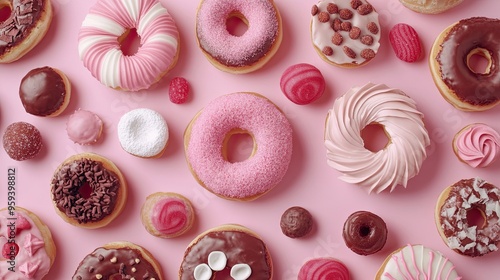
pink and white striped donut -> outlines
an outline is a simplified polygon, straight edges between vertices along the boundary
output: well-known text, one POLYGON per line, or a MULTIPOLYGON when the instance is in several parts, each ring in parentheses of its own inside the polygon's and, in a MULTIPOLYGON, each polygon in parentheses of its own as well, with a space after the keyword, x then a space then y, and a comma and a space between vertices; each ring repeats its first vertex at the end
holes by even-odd
POLYGON ((176 64, 179 50, 179 35, 175 22, 167 11, 158 0, 98 0, 84 20, 79 35, 79 55, 85 67, 89 69, 92 75, 105 85, 112 88, 130 91, 136 91, 149 88, 153 84, 158 81, 176 64), (140 39, 140 46, 135 54, 130 56, 124 55, 120 48, 120 41, 127 32, 135 28, 140 39))
POLYGON ((292 153, 292 127, 285 115, 277 106, 266 98, 258 94, 241 92, 222 96, 214 100, 195 116, 188 126, 184 135, 184 143, 187 161, 192 172, 198 182, 209 191, 221 197, 232 200, 245 201, 256 199, 268 192, 282 180, 288 168, 292 153), (255 142, 251 156, 247 159, 239 162, 231 162, 227 160, 227 143, 231 135, 238 133, 249 133, 255 142))

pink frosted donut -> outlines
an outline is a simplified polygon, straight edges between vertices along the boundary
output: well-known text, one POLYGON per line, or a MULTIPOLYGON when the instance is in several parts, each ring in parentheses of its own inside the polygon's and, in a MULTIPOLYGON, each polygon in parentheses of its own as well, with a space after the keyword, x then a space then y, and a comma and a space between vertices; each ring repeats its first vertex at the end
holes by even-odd
POLYGON ((196 33, 199 47, 214 66, 223 71, 235 73, 247 73, 259 69, 272 58, 281 44, 282 36, 282 28, 281 17, 277 8, 272 0, 256 0, 252 1, 244 0, 202 0, 199 6, 196 21, 196 33), (248 28, 244 34, 240 36, 233 35, 227 29, 226 20, 234 17, 239 18, 247 24, 248 28))
POLYGON ((156 82, 174 66, 177 61, 179 46, 178 42, 179 38, 178 30, 174 21, 167 11, 158 0, 98 0, 84 20, 79 35, 79 54, 85 67, 89 69, 92 75, 105 85, 112 88, 130 91, 136 91, 148 88, 156 82), (136 29, 141 45, 135 54, 130 56, 124 55, 120 48, 120 43, 131 29, 136 29))
POLYGON ((281 181, 287 170, 292 156, 292 128, 287 118, 273 103, 263 96, 253 93, 233 93, 216 98, 197 114, 187 127, 184 137, 184 142, 187 161, 194 176, 201 185, 218 196, 228 199, 237 200, 250 200, 255 199, 269 191, 281 181), (231 163, 227 159, 227 142, 232 135, 238 133, 247 133, 251 135, 254 141, 254 148, 250 157, 244 161, 231 163))
POLYGON ((335 259, 331 258, 315 258, 317 259, 312 259, 306 262, 301 268, 297 280, 327 280, 331 279, 340 280, 350 280, 349 272, 346 266, 341 262, 335 259))
POLYGON ((88 145, 96 143, 99 139, 102 133, 103 127, 103 123, 101 119, 95 114, 89 111, 85 110, 79 109, 72 114, 69 118, 67 123, 66 130, 69 138, 74 142, 81 145, 88 145))
POLYGON ((325 81, 323 76, 319 70, 315 66, 305 63, 300 63, 288 67, 284 72, 280 80, 280 86, 282 91, 288 99, 297 104, 302 105, 308 104, 320 98, 325 90, 325 81))

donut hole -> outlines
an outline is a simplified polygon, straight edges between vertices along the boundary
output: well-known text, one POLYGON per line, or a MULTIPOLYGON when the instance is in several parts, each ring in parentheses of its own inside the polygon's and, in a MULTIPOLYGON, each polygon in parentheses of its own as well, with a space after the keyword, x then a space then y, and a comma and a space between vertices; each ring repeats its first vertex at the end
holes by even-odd
POLYGON ((141 46, 141 42, 140 37, 137 32, 136 28, 126 29, 125 33, 118 38, 118 41, 120 45, 120 49, 125 56, 132 56, 136 54, 141 46))
POLYGON ((92 192, 92 188, 89 183, 89 182, 84 181, 81 186, 78 188, 78 192, 82 198, 86 199, 90 198, 92 192))
POLYGON ((370 227, 366 225, 362 225, 361 227, 360 225, 359 232, 358 231, 359 235, 359 236, 364 237, 365 237, 369 236, 371 232, 371 228, 370 227))
POLYGON ((225 136, 223 147, 223 158, 227 161, 232 163, 245 161, 253 156, 256 148, 256 144, 252 134, 246 130, 237 129, 233 130, 225 136))
POLYGON ((383 125, 376 123, 370 123, 361 130, 361 137, 363 140, 364 147, 368 150, 375 153, 384 149, 389 143, 389 139, 386 131, 383 125))
POLYGON ((477 229, 481 229, 486 225, 486 221, 485 214, 481 209, 473 207, 474 208, 469 209, 467 212, 466 216, 469 227, 476 226, 477 226, 477 229))
POLYGON ((481 48, 476 48, 469 52, 467 56, 467 65, 470 70, 471 71, 476 74, 484 75, 488 75, 490 73, 492 64, 492 58, 490 53, 488 50, 481 48))
POLYGON ((1 0, 0 3, 0 23, 4 22, 5 21, 10 18, 10 17, 12 13, 12 7, 7 3, 1 3, 1 0))
POLYGON ((237 12, 231 12, 226 20, 226 29, 231 35, 235 36, 240 37, 244 34, 245 34, 248 29, 248 21, 241 13, 237 12))

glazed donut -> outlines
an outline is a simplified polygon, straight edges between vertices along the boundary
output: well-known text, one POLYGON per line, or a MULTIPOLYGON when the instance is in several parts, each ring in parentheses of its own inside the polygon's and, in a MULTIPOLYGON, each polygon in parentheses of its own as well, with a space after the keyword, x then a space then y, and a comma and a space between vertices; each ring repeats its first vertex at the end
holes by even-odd
POLYGON ((37 68, 30 71, 22 78, 19 90, 20 99, 27 113, 38 116, 45 116, 52 117, 60 115, 66 108, 69 103, 71 95, 71 84, 65 74, 60 70, 46 66, 46 67, 37 68))
POLYGON ((93 144, 97 142, 101 136, 103 128, 103 123, 101 119, 95 114, 91 112, 86 110, 78 109, 69 118, 66 125, 66 130, 69 138, 74 142, 78 144, 84 145, 88 145, 93 144))
POLYGON ((118 216, 124 208, 127 196, 127 188, 125 178, 115 164, 102 156, 91 153, 81 153, 68 158, 59 165, 54 173, 51 182, 51 194, 56 212, 68 223, 75 226, 92 229, 105 226, 118 216))
POLYGON ((370 192, 374 191, 378 193, 389 188, 391 192, 400 184, 406 187, 407 181, 419 173, 420 167, 426 156, 426 147, 431 143, 428 134, 423 122, 423 114, 417 110, 415 101, 398 89, 392 89, 382 84, 373 84, 369 83, 361 87, 354 87, 335 101, 334 105, 327 115, 325 133, 325 145, 327 149, 327 163, 332 167, 342 173, 341 180, 363 186, 370 192), (365 148, 361 132, 363 128, 371 124, 379 124, 383 127, 389 139, 388 143, 385 148, 375 153, 365 148))
POLYGON ((162 271, 160 265, 151 253, 144 248, 136 244, 125 241, 112 242, 96 249, 81 261, 71 280, 98 279, 106 280, 111 279, 163 280, 162 271))
POLYGON ((472 167, 486 167, 496 161, 500 154, 500 134, 488 125, 480 123, 475 123, 466 126, 457 133, 452 142, 453 149, 455 154, 460 161, 465 163, 472 167))
POLYGON ((216 279, 216 273, 229 268, 231 277, 236 280, 243 279, 259 279, 272 280, 273 276, 273 268, 271 256, 266 245, 260 237, 254 232, 244 226, 233 224, 228 224, 216 227, 206 231, 197 236, 188 246, 185 252, 179 271, 179 280, 189 280, 193 279, 202 280, 216 279))
POLYGON ((168 125, 161 114, 151 109, 143 108, 140 108, 129 111, 120 118, 117 129, 118 133, 118 138, 122 148, 127 152, 135 156, 146 158, 156 158, 161 156, 165 150, 168 143, 169 137, 168 125))
POLYGON ((292 150, 292 127, 285 115, 268 99, 258 94, 241 92, 220 96, 211 102, 195 116, 188 126, 184 134, 184 143, 186 158, 191 171, 198 182, 209 191, 223 198, 234 200, 253 200, 268 192, 280 182, 286 173, 291 160, 292 150), (254 141, 254 145, 251 157, 244 161, 231 163, 227 159, 227 143, 232 134, 247 133, 251 135, 254 141))
POLYGON ((387 228, 383 219, 377 215, 367 211, 358 211, 351 214, 346 220, 344 224, 342 236, 347 247, 357 254, 362 255, 371 255, 381 250, 385 245, 387 238, 387 228))
POLYGON ((309 260, 300 268, 297 280, 350 280, 349 271, 347 267, 343 263, 338 260, 332 258, 328 258, 317 258, 309 260))
POLYGON ((440 33, 434 42, 429 59, 430 70, 435 84, 445 100, 460 110, 467 111, 482 111, 490 109, 500 102, 500 70, 498 66, 500 58, 500 37, 498 33, 500 26, 500 20, 482 17, 474 17, 462 20, 453 24, 440 33), (476 73, 469 64, 469 59, 476 54, 483 57, 489 62, 484 73, 476 73))
POLYGON ((191 202, 185 197, 176 193, 169 193, 157 192, 148 196, 141 209, 141 220, 147 231, 154 236, 165 238, 171 238, 179 236, 187 232, 193 226, 195 218, 195 213, 191 202))
POLYGON ((350 68, 364 65, 373 59, 377 53, 379 48, 381 35, 378 14, 372 6, 365 0, 349 1, 351 0, 320 0, 317 4, 313 6, 311 11, 312 17, 310 29, 313 46, 321 58, 332 65, 350 68))
POLYGON ((463 0, 432 0, 434 1, 426 0, 425 1, 419 0, 400 0, 401 3, 406 7, 416 12, 427 14, 436 14, 441 13, 450 9, 454 7, 463 2, 463 0))
POLYGON ((159 80, 174 67, 178 59, 179 47, 179 35, 175 22, 166 10, 158 0, 98 0, 84 20, 80 31, 78 48, 80 57, 84 65, 96 79, 106 86, 127 91, 137 91, 148 88, 159 80), (134 55, 126 56, 120 49, 120 42, 124 40, 131 29, 136 29, 140 40, 140 47, 134 55))
POLYGON ((23 1, 7 0, 0 3, 0 8, 6 7, 10 8, 10 16, 6 19, 0 22, 0 63, 9 63, 18 60, 35 47, 44 37, 49 29, 53 14, 52 8, 50 0, 23 1))
POLYGON ((9 125, 6 129, 3 136, 3 146, 5 150, 9 157, 15 160, 20 161, 31 159, 36 157, 40 152, 43 146, 42 141, 42 137, 39 130, 36 127, 29 123, 23 122, 16 122, 9 125))
POLYGON ((16 206, 14 210, 10 208, 4 208, 0 210, 0 244, 2 247, 2 254, 0 257, 0 279, 6 280, 27 279, 41 280, 46 276, 54 262, 56 255, 56 247, 49 228, 40 219, 36 214, 24 208, 16 206))
POLYGON ((198 44, 203 53, 214 66, 222 71, 239 74, 251 72, 261 68, 275 55, 282 41, 282 23, 280 14, 273 0, 256 0, 251 2, 244 0, 201 0, 196 17, 196 35, 198 44), (229 33, 226 24, 226 20, 234 17, 239 18, 249 27, 242 36, 236 36, 229 33))
POLYGON ((447 244, 449 248, 462 255, 473 257, 482 256, 491 252, 499 250, 497 246, 500 242, 500 189, 489 183, 479 178, 463 179, 444 189, 437 201, 435 214, 436 224, 443 241, 447 244), (483 225, 477 225, 469 224, 467 216, 470 211, 478 210, 484 219, 483 225))
POLYGON ((376 274, 375 280, 404 279, 418 279, 422 277, 425 279, 458 280, 462 279, 457 273, 455 266, 444 256, 439 252, 431 249, 422 245, 407 245, 395 251, 388 256, 376 274))

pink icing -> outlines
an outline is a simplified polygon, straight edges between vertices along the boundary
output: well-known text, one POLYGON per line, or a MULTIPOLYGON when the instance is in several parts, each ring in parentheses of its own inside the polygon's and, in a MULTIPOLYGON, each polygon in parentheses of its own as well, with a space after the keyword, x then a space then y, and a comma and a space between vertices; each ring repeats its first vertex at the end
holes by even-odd
POLYGON ((223 64, 230 66, 241 66, 250 65, 266 55, 271 48, 278 35, 279 23, 278 12, 273 5, 272 1, 268 0, 256 0, 252 1, 244 0, 203 0, 198 11, 196 28, 198 38, 201 48, 223 64), (236 11, 241 13, 248 22, 248 30, 241 36, 235 36, 229 33, 226 27, 226 19, 236 11))
POLYGON ((300 63, 288 67, 284 72, 280 80, 280 87, 286 97, 296 104, 303 105, 311 103, 321 97, 325 89, 325 81, 323 76, 319 70, 315 66, 305 63, 300 63))
POLYGON ((69 138, 76 143, 81 144, 90 144, 95 143, 98 139, 101 133, 103 123, 101 119, 95 114, 91 112, 82 109, 76 111, 69 117, 66 130, 69 138))
POLYGON ((192 169, 204 186, 216 194, 227 198, 242 199, 264 194, 278 184, 284 177, 291 159, 292 151, 292 128, 287 118, 275 105, 265 98, 250 93, 235 93, 219 97, 208 104, 200 113, 192 125, 191 136, 186 151, 186 155, 192 169), (232 163, 224 159, 222 153, 225 136, 234 129, 242 129, 249 132, 254 138, 257 148, 255 154, 245 161, 232 163))
POLYGON ((125 0, 99 0, 90 10, 83 24, 79 34, 79 46, 80 56, 84 64, 97 79, 107 86, 132 91, 136 91, 147 88, 158 80, 175 62, 178 46, 178 30, 172 18, 157 0, 139 0, 135 1, 125 0), (126 30, 135 28, 139 36, 141 45, 135 55, 127 56, 120 51, 120 46, 118 39, 126 30), (147 21, 146 26, 142 27, 140 21, 147 21))
POLYGON ((484 124, 477 123, 468 126, 459 132, 459 133, 454 140, 454 148, 455 146, 457 156, 464 162, 473 167, 487 167, 497 159, 500 153, 500 135, 492 128, 484 124))
POLYGON ((350 280, 349 272, 346 266, 342 263, 334 259, 328 258, 318 258, 307 261, 301 268, 298 275, 298 280, 350 280))
POLYGON ((19 251, 15 258, 15 272, 10 271, 8 267, 12 266, 0 256, 0 279, 6 280, 29 279, 41 280, 47 274, 51 266, 49 257, 47 254, 40 230, 35 226, 30 217, 19 211, 15 214, 21 218, 15 219, 16 216, 10 216, 7 210, 0 211, 0 246, 7 242, 9 237, 9 229, 8 225, 15 220, 16 226, 22 221, 26 221, 30 223, 17 228, 18 231, 14 239, 16 243, 19 247, 19 251))
POLYGON ((163 234, 170 235, 183 231, 188 225, 189 216, 193 214, 189 210, 185 203, 181 199, 177 198, 163 198, 155 204, 152 212, 151 219, 154 226, 157 230, 163 234))

